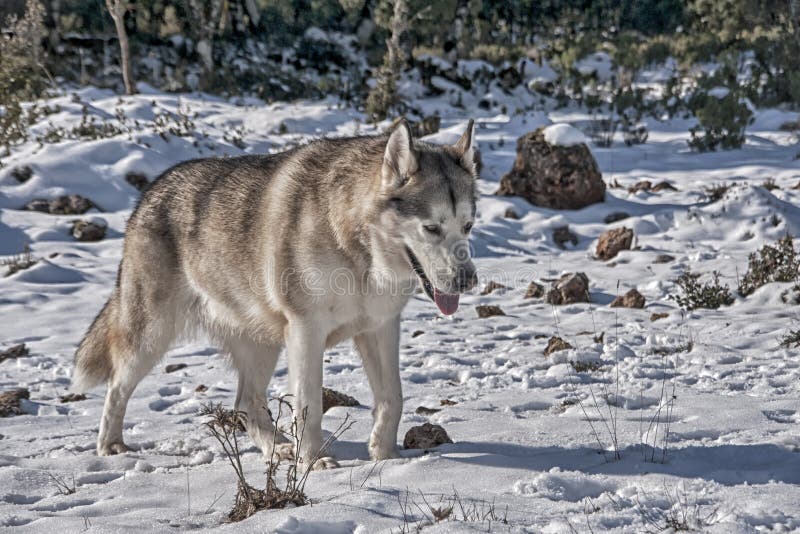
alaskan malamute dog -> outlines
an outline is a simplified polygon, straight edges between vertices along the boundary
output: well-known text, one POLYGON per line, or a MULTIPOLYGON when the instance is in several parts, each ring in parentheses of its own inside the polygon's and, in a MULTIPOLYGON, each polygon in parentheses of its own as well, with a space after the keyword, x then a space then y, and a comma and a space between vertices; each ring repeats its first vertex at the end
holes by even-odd
POLYGON ((165 171, 145 193, 128 223, 115 290, 77 348, 72 388, 78 391, 109 382, 96 446, 99 456, 127 451, 122 432, 127 402, 138 383, 152 369, 175 339, 201 326, 228 354, 239 375, 236 408, 246 414, 245 428, 258 446, 267 454, 275 440, 291 452, 287 438, 275 430, 266 410, 266 390, 282 347, 286 346, 292 402, 304 433, 297 455, 318 469, 337 465, 331 457, 318 458, 322 442, 323 351, 342 341, 353 337, 374 395, 374 424, 369 443, 370 456, 377 460, 397 457, 397 433, 403 407, 398 360, 401 312, 420 281, 425 294, 448 316, 457 310, 460 294, 476 285, 476 273, 467 242, 476 212, 473 121, 455 145, 439 146, 414 140, 406 121, 401 121, 389 135, 319 140, 283 153, 188 161, 165 171))

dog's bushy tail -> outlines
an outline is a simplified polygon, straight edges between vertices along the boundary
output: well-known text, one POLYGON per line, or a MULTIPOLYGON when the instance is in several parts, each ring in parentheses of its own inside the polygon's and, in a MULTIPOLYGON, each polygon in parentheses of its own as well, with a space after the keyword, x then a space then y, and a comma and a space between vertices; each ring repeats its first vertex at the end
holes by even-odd
POLYGON ((113 371, 112 353, 114 340, 118 338, 117 312, 118 302, 118 292, 114 293, 94 320, 89 329, 81 341, 76 352, 70 390, 77 392, 83 392, 109 380, 113 371))

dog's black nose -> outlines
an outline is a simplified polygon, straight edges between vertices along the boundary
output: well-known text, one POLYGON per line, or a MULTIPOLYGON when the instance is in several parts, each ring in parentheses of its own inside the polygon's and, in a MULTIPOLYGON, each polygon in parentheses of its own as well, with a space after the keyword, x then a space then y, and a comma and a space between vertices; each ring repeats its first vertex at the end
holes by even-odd
POLYGON ((460 292, 468 291, 477 285, 478 281, 477 273, 474 264, 470 263, 465 265, 461 265, 458 269, 457 276, 457 286, 460 292))

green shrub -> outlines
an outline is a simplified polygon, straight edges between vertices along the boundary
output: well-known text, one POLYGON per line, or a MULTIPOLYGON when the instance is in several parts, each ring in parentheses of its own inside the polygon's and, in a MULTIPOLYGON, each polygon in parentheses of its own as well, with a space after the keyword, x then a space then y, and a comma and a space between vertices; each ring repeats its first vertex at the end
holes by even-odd
POLYGON ((800 330, 791 330, 786 333, 783 337, 780 346, 783 348, 795 348, 800 347, 800 330))
POLYGON ((738 286, 738 293, 743 296, 751 295, 757 288, 771 282, 789 282, 796 281, 800 272, 800 257, 793 245, 793 238, 788 234, 772 245, 765 245, 758 251, 750 254, 749 259, 748 269, 738 286))
POLYGON ((500 45, 501 44, 480 44, 474 47, 470 55, 477 59, 481 59, 493 65, 499 66, 506 62, 514 62, 524 56, 524 50, 520 47, 500 45))
POLYGON ((739 148, 744 144, 746 127, 753 121, 753 113, 736 91, 731 90, 724 96, 710 95, 707 90, 701 89, 692 96, 690 107, 700 124, 690 127, 691 139, 687 142, 693 150, 700 152, 713 151, 719 148, 726 150, 739 148))
POLYGON ((0 266, 6 267, 5 277, 10 276, 20 271, 30 268, 37 263, 38 259, 33 256, 28 246, 26 245, 22 253, 18 255, 15 255, 10 258, 0 261, 0 266))
POLYGON ((720 275, 716 271, 712 273, 711 282, 699 283, 700 273, 693 273, 687 270, 675 281, 682 293, 681 295, 671 295, 670 298, 674 300, 683 308, 689 310, 693 310, 699 308, 712 309, 716 309, 724 305, 729 305, 733 303, 735 299, 731 294, 729 286, 720 284, 719 279, 720 275))
POLYGON ((3 25, 9 29, 8 34, 0 33, 0 146, 4 147, 6 156, 13 145, 23 142, 28 138, 27 128, 34 120, 35 108, 24 108, 21 103, 42 96, 48 86, 48 76, 43 64, 44 56, 42 41, 45 35, 44 18, 44 10, 37 0, 27 0, 24 16, 20 19, 12 15, 5 20, 3 25))
POLYGON ((625 144, 629 146, 646 142, 648 135, 648 131, 645 125, 641 122, 645 113, 651 109, 645 99, 645 90, 637 88, 625 87, 614 92, 613 99, 613 106, 619 118, 619 122, 623 136, 625 144))

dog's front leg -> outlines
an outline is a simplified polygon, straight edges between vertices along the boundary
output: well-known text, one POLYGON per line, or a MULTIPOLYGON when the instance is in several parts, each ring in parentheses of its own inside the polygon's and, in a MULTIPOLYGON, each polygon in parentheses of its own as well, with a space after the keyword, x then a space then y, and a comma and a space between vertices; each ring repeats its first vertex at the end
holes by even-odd
POLYGON ((312 462, 312 469, 322 469, 339 466, 334 460, 326 455, 325 451, 320 452, 323 443, 322 436, 322 385, 323 355, 325 344, 324 332, 320 332, 320 328, 301 322, 290 322, 286 332, 286 342, 290 387, 294 414, 297 424, 297 440, 295 453, 304 466, 312 462))
POLYGON ((403 401, 399 365, 399 351, 400 317, 397 316, 375 330, 360 334, 353 339, 362 357, 364 367, 374 396, 374 424, 368 447, 372 460, 381 460, 400 457, 397 447, 397 435, 399 423, 402 413, 403 401))

